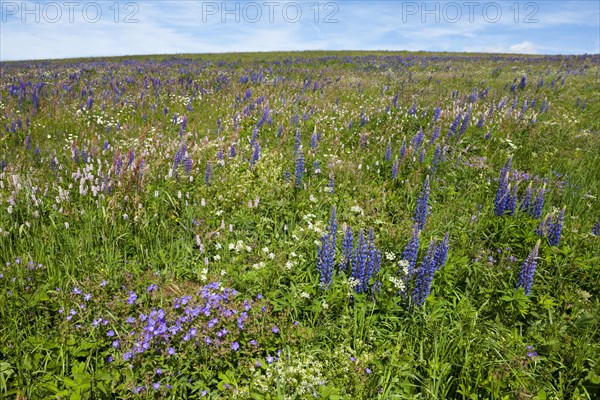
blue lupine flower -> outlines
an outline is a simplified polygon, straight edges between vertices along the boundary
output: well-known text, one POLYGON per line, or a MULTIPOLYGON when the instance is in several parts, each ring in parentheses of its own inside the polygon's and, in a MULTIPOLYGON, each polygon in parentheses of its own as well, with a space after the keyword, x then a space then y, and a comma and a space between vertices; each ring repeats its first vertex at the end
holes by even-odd
POLYGON ((447 134, 447 138, 450 138, 456 134, 456 131, 461 121, 461 116, 460 114, 456 116, 454 120, 450 126, 447 134))
POLYGON ((435 242, 431 241, 426 255, 423 260, 421 265, 416 272, 415 284, 411 296, 414 303, 418 306, 422 306, 424 303, 430 292, 431 285, 436 268, 435 261, 435 242))
POLYGON ((391 144, 389 141, 386 148, 385 157, 385 161, 389 162, 391 158, 392 149, 391 144))
POLYGON ((423 148, 420 153, 419 156, 419 163, 423 163, 424 161, 425 156, 426 152, 426 150, 427 149, 423 148))
POLYGON ((302 152, 303 151, 299 151, 297 156, 295 172, 295 187, 298 188, 302 188, 302 180, 304 173, 304 156, 302 152))
POLYGON ((522 199, 519 207, 520 211, 530 213, 531 208, 532 188, 532 183, 531 181, 526 189, 522 199))
POLYGON ((191 175, 193 168, 193 160, 190 158, 186 158, 184 162, 184 170, 187 175, 191 175))
POLYGON ((600 236, 600 219, 592 228, 591 233, 596 236, 600 236))
POLYGON ((465 135, 464 134, 468 128, 471 116, 471 108, 469 108, 464 117, 460 126, 458 134, 459 137, 463 135, 465 135))
POLYGON ((536 244, 527 257, 523 263, 522 268, 519 274, 518 279, 517 287, 523 287, 526 295, 529 295, 531 291, 534 276, 537 262, 536 259, 537 259, 540 242, 539 239, 536 244))
POLYGON ((441 114, 441 108, 439 107, 435 107, 433 113, 433 121, 436 122, 439 118, 441 114))
POLYGON ((541 216, 544 203, 545 189, 546 186, 545 183, 536 196, 531 206, 531 216, 534 218, 539 219, 541 216))
POLYGON ((510 196, 508 188, 508 173, 509 173, 512 161, 512 156, 510 156, 508 160, 501 170, 499 180, 498 187, 495 198, 494 203, 494 211, 495 215, 499 216, 503 215, 507 205, 510 196))
POLYGON ((413 147, 415 150, 419 149, 423 141, 424 137, 424 133, 422 129, 419 129, 419 130, 411 140, 411 143, 413 147))
POLYGON ((297 130, 294 141, 294 151, 296 154, 299 150, 301 146, 301 134, 300 130, 297 130))
POLYGON ((395 180, 397 178, 398 172, 399 163, 398 158, 395 158, 392 168, 391 175, 393 180, 395 180))
POLYGON ((518 186, 518 182, 511 187, 510 183, 507 190, 508 194, 508 197, 505 206, 505 211, 508 215, 512 215, 514 214, 516 210, 517 196, 518 186))
POLYGON ((259 143, 258 142, 254 144, 253 151, 250 161, 250 168, 251 168, 259 161, 261 153, 261 147, 259 143))
POLYGON ((342 243, 342 256, 341 254, 342 260, 340 266, 340 270, 349 273, 352 269, 353 240, 353 233, 351 228, 347 226, 342 243))
POLYGON ((403 160, 405 156, 407 148, 406 141, 406 139, 404 138, 400 149, 399 156, 401 160, 403 160))
POLYGON ((447 259, 447 255, 449 248, 449 236, 447 232, 442 241, 436 245, 435 250, 434 256, 434 260, 435 270, 438 270, 445 265, 447 259))
POLYGON ((434 151, 431 167, 432 171, 436 171, 440 161, 441 153, 441 146, 438 142, 434 151))
POLYGON ((547 236, 548 232, 548 229, 551 223, 553 218, 553 214, 549 213, 542 219, 538 225, 534 230, 534 231, 538 236, 543 237, 547 236))
POLYGON ((237 154, 235 148, 235 144, 232 144, 229 149, 229 154, 230 158, 234 158, 236 155, 237 154))
POLYGON ((331 174, 329 178, 328 186, 329 192, 330 194, 334 194, 335 186, 335 178, 333 174, 331 174))
POLYGON ((323 288, 328 288, 331 283, 333 275, 333 268, 335 247, 332 244, 331 236, 329 234, 325 234, 321 239, 318 251, 317 265, 317 269, 320 274, 320 283, 323 288))
POLYGON ((174 156, 173 165, 172 169, 175 171, 183 160, 186 154, 187 150, 187 148, 185 142, 180 145, 174 156))
POLYGON ((417 225, 419 230, 423 229, 426 221, 429 193, 430 195, 430 189, 429 176, 427 176, 421 191, 418 197, 414 215, 413 220, 417 225))
POLYGON ((432 135, 429 142, 430 146, 431 145, 436 141, 440 134, 440 128, 441 127, 437 126, 433 128, 432 135))
POLYGON ((563 226, 564 220, 565 207, 563 207, 557 217, 549 224, 548 231, 547 239, 550 246, 558 246, 563 226))
POLYGON ((417 260, 418 250, 420 242, 420 232, 419 227, 415 223, 411 237, 408 242, 404 250, 402 255, 402 259, 408 261, 409 265, 408 270, 409 277, 415 269, 417 260))
POLYGON ((315 131, 311 136, 311 143, 310 141, 311 148, 315 149, 317 146, 317 135, 315 131))

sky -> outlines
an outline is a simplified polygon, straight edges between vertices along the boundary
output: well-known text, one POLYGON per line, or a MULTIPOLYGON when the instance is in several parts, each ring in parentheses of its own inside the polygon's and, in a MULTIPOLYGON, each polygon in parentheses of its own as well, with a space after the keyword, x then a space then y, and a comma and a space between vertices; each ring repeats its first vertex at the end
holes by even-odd
POLYGON ((485 1, 319 1, 202 1, 188 0, 144 1, 60 0, 56 1, 0 0, 0 61, 125 55, 314 50, 394 50, 472 52, 535 54, 600 54, 600 1, 593 0, 485 1))

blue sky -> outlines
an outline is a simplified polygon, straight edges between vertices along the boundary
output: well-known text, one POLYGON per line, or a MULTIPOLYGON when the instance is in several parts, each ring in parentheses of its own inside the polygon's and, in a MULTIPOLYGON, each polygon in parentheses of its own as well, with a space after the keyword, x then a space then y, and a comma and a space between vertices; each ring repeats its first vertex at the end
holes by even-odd
POLYGON ((62 0, 56 1, 0 0, 0 61, 12 60, 121 55, 292 50, 388 50, 525 53, 530 54, 569 54, 600 53, 600 1, 590 1, 380 1, 214 1, 173 0, 167 1, 113 1, 62 0))

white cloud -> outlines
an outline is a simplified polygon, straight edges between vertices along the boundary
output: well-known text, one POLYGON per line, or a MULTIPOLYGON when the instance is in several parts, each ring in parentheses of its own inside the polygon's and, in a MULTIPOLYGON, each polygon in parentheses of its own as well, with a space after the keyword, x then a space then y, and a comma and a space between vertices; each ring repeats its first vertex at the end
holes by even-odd
POLYGON ((536 46, 532 42, 528 41, 524 41, 522 42, 509 47, 508 51, 509 53, 530 54, 536 54, 537 52, 536 46))

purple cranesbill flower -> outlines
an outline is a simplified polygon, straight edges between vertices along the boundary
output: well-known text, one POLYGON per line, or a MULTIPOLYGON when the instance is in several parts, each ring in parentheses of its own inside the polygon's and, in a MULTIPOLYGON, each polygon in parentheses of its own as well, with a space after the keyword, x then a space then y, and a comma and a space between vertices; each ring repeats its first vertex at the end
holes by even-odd
POLYGON ((266 358, 266 362, 269 364, 270 364, 274 361, 274 357, 269 354, 268 354, 266 358))
POLYGON ((279 333, 279 328, 277 326, 273 326, 272 328, 272 332, 276 334, 279 333))
POLYGON ((173 347, 169 347, 167 351, 168 354, 171 355, 171 356, 176 354, 176 352, 174 348, 173 347))
POLYGON ((127 300, 127 304, 133 304, 137 299, 137 294, 135 292, 131 291, 130 290, 129 295, 127 300))
POLYGON ((146 291, 148 292, 155 291, 157 287, 157 285, 156 284, 152 284, 148 286, 146 291))
POLYGON ((236 341, 234 341, 231 345, 231 349, 234 351, 238 351, 240 347, 239 343, 236 341))
POLYGON ((529 295, 531 291, 534 276, 537 262, 538 250, 539 250, 540 240, 538 240, 536 244, 527 257, 523 263, 522 268, 519 274, 518 279, 517 287, 523 287, 526 295, 529 295))
POLYGON ((154 390, 158 391, 160 389, 161 385, 161 383, 160 382, 156 382, 152 385, 154 389, 154 390))
POLYGON ((92 295, 89 293, 88 293, 84 295, 84 300, 86 301, 90 301, 92 299, 92 295))
POLYGON ((120 344, 119 340, 114 340, 112 343, 112 347, 116 349, 119 348, 120 344))
MULTIPOLYGON (((76 287, 72 289, 73 294, 74 294, 78 295, 82 293, 81 290, 76 287)), ((16 261, 17 264, 20 263, 20 259, 17 263, 16 261)))
POLYGON ((161 368, 157 368, 155 371, 155 372, 157 375, 161 375, 163 372, 161 368))
POLYGON ((112 330, 107 331, 106 336, 111 337, 113 337, 115 334, 114 330, 110 329, 112 330))

